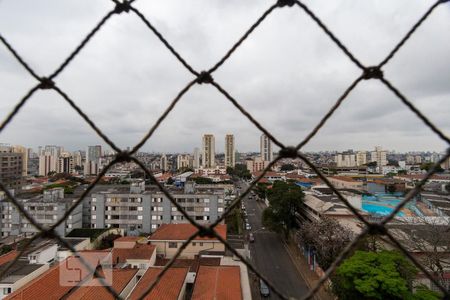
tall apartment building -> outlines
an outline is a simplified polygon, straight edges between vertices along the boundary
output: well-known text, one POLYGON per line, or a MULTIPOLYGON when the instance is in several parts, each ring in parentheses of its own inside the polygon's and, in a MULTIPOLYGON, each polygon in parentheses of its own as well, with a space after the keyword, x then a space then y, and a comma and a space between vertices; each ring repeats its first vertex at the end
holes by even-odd
POLYGON ((100 145, 97 145, 93 146, 88 146, 84 168, 84 174, 87 175, 97 175, 99 172, 99 167, 100 159, 102 155, 102 149, 100 145))
MULTIPOLYGON (((146 188, 143 182, 138 183, 133 183, 130 189, 120 187, 116 187, 107 191, 93 193, 91 196, 91 228, 121 228, 127 231, 154 232, 161 224, 178 223, 189 223, 182 214, 159 189, 153 188, 146 188)), ((169 189, 171 194, 190 216, 200 223, 211 223, 221 216, 225 209, 224 198, 225 200, 225 189, 212 186, 208 189, 196 189, 195 184, 187 182, 184 189, 176 188, 169 189)))
POLYGON ((12 147, 12 152, 17 153, 21 153, 22 155, 22 176, 27 176, 28 174, 28 167, 29 153, 29 149, 28 149, 25 147, 18 145, 16 145, 12 147))
POLYGON ((377 162, 377 168, 378 172, 381 172, 382 168, 382 167, 387 165, 387 151, 383 150, 382 149, 380 146, 376 146, 378 147, 375 147, 375 151, 372 151, 370 154, 371 159, 369 160, 372 162, 377 162))
MULTIPOLYGON (((48 227, 56 223, 74 203, 78 199, 74 198, 64 198, 64 188, 54 188, 56 189, 47 190, 41 195, 26 199, 17 198, 24 208, 40 225, 48 227)), ((39 232, 17 209, 13 204, 6 200, 4 194, 0 194, 0 228, 2 237, 22 235, 29 236, 39 232)), ((55 229, 57 233, 63 236, 73 229, 82 227, 82 206, 80 203, 64 222, 55 229)))
POLYGON ((188 154, 181 154, 177 156, 177 169, 179 170, 185 168, 189 168, 192 166, 191 163, 191 156, 188 154))
POLYGON ((0 181, 6 188, 13 189, 19 189, 22 185, 23 159, 23 153, 14 153, 12 148, 8 146, 4 145, 0 147, 0 181))
POLYGON ((73 163, 74 167, 76 166, 80 166, 80 167, 82 166, 82 162, 83 158, 81 151, 74 151, 72 155, 73 159, 73 163))
POLYGON ((211 168, 215 167, 215 140, 214 135, 210 134, 205 134, 203 137, 202 146, 203 144, 202 151, 203 149, 202 156, 202 166, 205 168, 211 168))
POLYGON ((52 155, 48 152, 43 152, 39 157, 39 175, 42 176, 46 176, 51 172, 57 172, 57 170, 58 160, 56 156, 52 155))
POLYGON ((195 147, 197 148, 194 148, 193 156, 193 160, 192 165, 194 169, 196 169, 200 167, 200 152, 199 148, 195 147))
POLYGON ((227 134, 225 137, 225 167, 234 167, 235 165, 236 160, 235 159, 235 150, 234 135, 230 134, 227 134))
POLYGON ((265 134, 262 134, 260 138, 260 149, 261 157, 263 161, 269 161, 269 162, 273 160, 273 153, 271 141, 265 134))
POLYGON ((168 164, 168 160, 166 155, 164 154, 162 154, 160 160, 160 169, 165 172, 169 170, 168 164))
POLYGON ((356 164, 357 166, 361 166, 367 164, 367 152, 365 151, 358 151, 356 154, 356 164))
POLYGON ((352 153, 345 153, 341 154, 336 154, 335 157, 335 162, 337 167, 355 167, 357 164, 356 159, 356 155, 352 153))
POLYGON ((66 173, 70 174, 74 173, 74 161, 73 157, 70 153, 66 152, 65 152, 61 154, 61 155, 58 159, 58 173, 66 173))

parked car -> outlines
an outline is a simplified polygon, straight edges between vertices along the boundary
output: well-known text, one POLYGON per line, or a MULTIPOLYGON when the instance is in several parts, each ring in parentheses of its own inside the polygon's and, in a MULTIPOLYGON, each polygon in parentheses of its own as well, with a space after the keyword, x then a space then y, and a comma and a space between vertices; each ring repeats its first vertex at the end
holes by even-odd
POLYGON ((270 291, 268 286, 266 285, 264 281, 260 279, 260 294, 264 297, 268 297, 270 295, 270 291))
POLYGON ((249 242, 253 243, 255 240, 253 233, 250 233, 249 236, 249 242))

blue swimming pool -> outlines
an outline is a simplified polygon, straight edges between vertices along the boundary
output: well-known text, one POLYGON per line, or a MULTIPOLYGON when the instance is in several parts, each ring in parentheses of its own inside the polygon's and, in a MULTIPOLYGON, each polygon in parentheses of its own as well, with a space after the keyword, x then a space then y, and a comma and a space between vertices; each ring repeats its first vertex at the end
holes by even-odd
MULTIPOLYGON (((394 208, 378 205, 376 205, 362 202, 362 209, 367 212, 371 214, 382 215, 384 216, 390 214, 393 210, 394 208)), ((404 215, 404 213, 403 212, 399 212, 398 211, 397 216, 403 217, 404 215)))
MULTIPOLYGON (((362 209, 367 212, 371 214, 378 215, 382 215, 384 216, 390 214, 393 210, 403 199, 402 195, 398 194, 392 194, 378 193, 374 195, 363 195, 362 200, 362 209)), ((417 214, 417 209, 415 205, 414 201, 409 203, 404 207, 417 214)), ((400 217, 404 216, 406 214, 403 212, 398 212, 396 215, 400 217)))

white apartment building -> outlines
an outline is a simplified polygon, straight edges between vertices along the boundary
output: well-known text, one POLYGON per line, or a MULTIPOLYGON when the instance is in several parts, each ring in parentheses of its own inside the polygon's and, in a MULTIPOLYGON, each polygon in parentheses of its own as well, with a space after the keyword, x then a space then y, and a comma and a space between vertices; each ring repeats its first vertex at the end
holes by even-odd
MULTIPOLYGON (((43 195, 39 195, 32 198, 23 199, 17 198, 24 208, 40 225, 48 227, 56 223, 75 202, 77 198, 65 198, 63 188, 54 188, 56 189, 46 190, 43 195)), ((1 237, 14 236, 20 235, 29 236, 39 232, 18 210, 17 208, 6 199, 4 194, 0 194, 0 225, 1 237)), ((68 232, 75 228, 82 228, 82 203, 75 208, 75 210, 54 230, 63 237, 68 232)))
POLYGON ((194 169, 201 167, 200 166, 200 149, 196 147, 195 149, 194 147, 193 160, 192 165, 194 169))
MULTIPOLYGON (((93 193, 91 196, 91 228, 120 228, 126 231, 143 232, 149 233, 154 231, 163 224, 178 223, 189 223, 182 214, 159 189, 152 187, 146 189, 143 182, 139 183, 133 183, 130 189, 122 187, 116 187, 106 191, 93 193)), ((194 218, 197 222, 204 223, 214 222, 217 218, 221 216, 225 209, 225 190, 221 187, 216 188, 213 186, 208 189, 197 189, 194 183, 188 182, 184 188, 173 188, 169 190, 171 194, 190 216, 194 218)))
POLYGON ((164 154, 162 154, 160 158, 160 169, 165 172, 169 170, 168 165, 168 160, 166 155, 164 154))
POLYGON ((387 159, 387 151, 382 149, 380 146, 376 146, 374 152, 373 150, 370 154, 370 158, 371 156, 370 162, 377 162, 377 171, 380 172, 381 172, 383 166, 386 166, 388 162, 387 159))
POLYGON ((261 157, 263 161, 269 161, 269 162, 273 160, 273 153, 271 141, 265 134, 262 134, 260 138, 260 151, 261 157))
POLYGON ((185 168, 189 168, 192 166, 191 163, 191 156, 188 154, 179 154, 177 157, 177 169, 179 170, 185 168))

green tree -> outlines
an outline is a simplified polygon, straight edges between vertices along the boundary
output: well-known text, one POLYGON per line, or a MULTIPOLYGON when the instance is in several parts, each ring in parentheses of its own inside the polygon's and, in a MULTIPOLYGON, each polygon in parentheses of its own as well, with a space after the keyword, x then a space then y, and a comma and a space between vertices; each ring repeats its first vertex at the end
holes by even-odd
POLYGON ((257 196, 261 199, 265 199, 267 195, 268 188, 267 187, 271 184, 267 183, 262 183, 258 182, 255 187, 254 190, 257 196))
MULTIPOLYGON (((434 165, 434 163, 430 162, 426 162, 428 163, 423 163, 420 167, 421 170, 424 170, 428 172, 434 165)), ((436 168, 436 172, 439 173, 445 172, 444 171, 444 170, 439 164, 436 168)))
POLYGON ((292 229, 297 228, 297 224, 295 214, 300 210, 300 206, 303 200, 304 195, 300 187, 292 183, 288 183, 280 181, 276 181, 273 185, 272 188, 267 191, 269 203, 269 207, 264 210, 262 218, 263 225, 276 232, 283 233, 286 238, 288 238, 289 234, 292 229))
POLYGON ((354 255, 345 261, 336 269, 335 274, 332 279, 334 292, 337 297, 342 300, 359 299, 424 299, 424 295, 429 297, 425 299, 439 299, 438 295, 422 287, 415 294, 413 291, 413 281, 418 271, 402 254, 396 251, 384 251, 378 252, 356 251, 354 255))
POLYGON ((240 164, 236 164, 234 168, 231 167, 227 167, 226 171, 228 175, 233 176, 235 176, 244 179, 251 179, 251 174, 249 170, 247 169, 246 165, 240 164))
POLYGON ((192 179, 194 180, 193 181, 197 184, 212 184, 213 182, 214 181, 210 178, 200 177, 196 177, 192 179))

